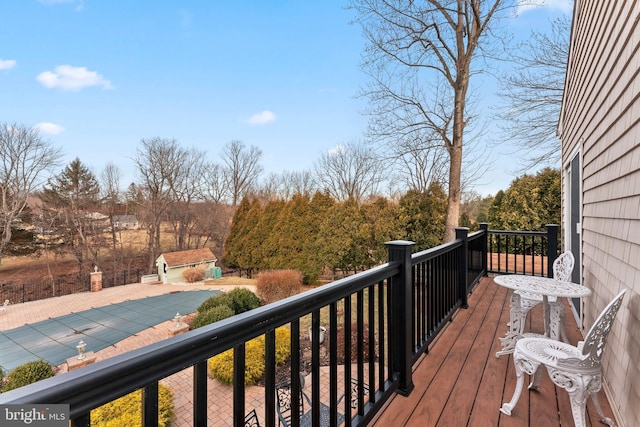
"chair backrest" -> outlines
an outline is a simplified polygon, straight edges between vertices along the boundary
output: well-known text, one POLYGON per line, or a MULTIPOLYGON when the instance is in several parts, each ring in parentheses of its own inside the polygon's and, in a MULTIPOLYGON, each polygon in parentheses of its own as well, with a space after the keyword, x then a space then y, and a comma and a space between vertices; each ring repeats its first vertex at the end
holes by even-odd
POLYGON ((606 344, 607 338, 619 309, 626 291, 626 289, 620 292, 605 308, 598 317, 586 335, 582 345, 582 353, 585 357, 580 364, 584 368, 600 368, 602 355, 606 344))
MULTIPOLYGON (((292 385, 290 381, 284 381, 276 384, 276 408, 280 425, 287 427, 291 425, 292 411, 292 385)), ((302 391, 303 384, 301 383, 299 401, 300 411, 299 413, 301 417, 304 412, 304 403, 302 391)), ((304 378, 301 374, 301 379, 304 378)))
POLYGON ((570 251, 566 251, 561 254, 556 259, 553 264, 553 275, 554 279, 564 281, 571 281, 571 277, 575 262, 575 259, 573 255, 570 251))
POLYGON ((260 427, 260 425, 256 410, 255 409, 255 408, 245 415, 244 427, 260 427))

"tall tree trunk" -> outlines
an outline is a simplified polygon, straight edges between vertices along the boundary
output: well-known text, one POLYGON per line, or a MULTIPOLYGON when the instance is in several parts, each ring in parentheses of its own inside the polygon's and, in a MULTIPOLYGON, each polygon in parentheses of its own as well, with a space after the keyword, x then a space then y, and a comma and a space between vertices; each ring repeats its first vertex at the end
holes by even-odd
POLYGON ((460 213, 461 174, 462 156, 462 147, 454 145, 454 146, 450 148, 450 160, 449 183, 447 211, 445 237, 445 241, 448 242, 455 239, 455 230, 458 224, 460 213))

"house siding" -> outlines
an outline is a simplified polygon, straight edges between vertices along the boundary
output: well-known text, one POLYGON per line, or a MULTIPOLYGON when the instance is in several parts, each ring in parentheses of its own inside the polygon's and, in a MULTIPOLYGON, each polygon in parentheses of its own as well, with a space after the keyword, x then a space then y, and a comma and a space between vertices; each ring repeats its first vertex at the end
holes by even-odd
MULTIPOLYGON (((576 152, 581 152, 582 168, 582 216, 581 220, 582 260, 582 283, 593 290, 592 296, 584 299, 584 327, 589 328, 604 307, 623 287, 629 290, 610 336, 603 362, 606 383, 621 426, 640 426, 640 266, 640 0, 628 1, 577 0, 575 4, 570 50, 559 131, 562 142, 562 160, 564 168, 576 152)), ((567 195, 563 194, 564 215, 566 215, 567 195)))
POLYGON ((160 281, 165 284, 170 283, 176 283, 185 281, 182 275, 187 268, 198 266, 206 269, 215 267, 217 260, 210 249, 194 249, 161 254, 156 260, 156 264, 158 271, 158 276, 160 281), (164 271, 166 264, 166 272, 164 271))

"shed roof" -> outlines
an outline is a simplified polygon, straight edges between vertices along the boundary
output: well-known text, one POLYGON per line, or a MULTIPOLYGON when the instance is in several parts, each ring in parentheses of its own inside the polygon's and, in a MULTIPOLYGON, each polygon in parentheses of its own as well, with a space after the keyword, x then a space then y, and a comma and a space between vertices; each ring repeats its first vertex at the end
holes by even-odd
POLYGON ((168 267, 174 267, 197 263, 218 261, 210 248, 203 248, 201 249, 197 249, 163 253, 162 255, 168 267))
POLYGON ((137 222, 137 219, 135 215, 114 215, 114 221, 125 222, 137 222))

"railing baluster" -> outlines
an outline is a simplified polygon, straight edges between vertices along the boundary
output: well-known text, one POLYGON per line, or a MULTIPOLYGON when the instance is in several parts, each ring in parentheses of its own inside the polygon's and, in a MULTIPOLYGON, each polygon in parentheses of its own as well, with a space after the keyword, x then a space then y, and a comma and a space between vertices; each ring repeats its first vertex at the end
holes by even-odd
MULTIPOLYGON (((364 291, 362 290, 357 293, 357 301, 356 305, 357 311, 357 383, 361 385, 364 381, 364 291)), ((357 397, 358 415, 364 415, 364 400, 361 387, 359 387, 357 397)), ((368 357, 373 357, 370 353, 368 357)))
POLYGON ((234 347, 233 360, 233 423, 235 427, 241 427, 244 425, 245 411, 245 401, 244 397, 245 387, 245 380, 244 376, 245 370, 245 360, 246 352, 245 343, 242 343, 234 347))
MULTIPOLYGON (((343 341, 344 349, 344 362, 343 366, 344 374, 344 384, 345 396, 343 404, 344 404, 344 413, 350 415, 351 413, 351 405, 350 403, 352 398, 351 393, 351 362, 352 358, 351 351, 351 346, 352 320, 351 322, 352 314, 351 297, 350 295, 344 298, 344 323, 343 327, 344 333, 343 341)), ((345 416, 345 427, 351 427, 351 416, 345 416)))
MULTIPOLYGON (((273 427, 275 424, 275 416, 269 416, 274 414, 276 402, 274 393, 276 381, 276 362, 275 358, 276 344, 276 337, 275 330, 270 330, 265 335, 265 402, 266 420, 265 424, 273 427)), ((293 353, 293 347, 291 347, 292 351, 293 353)))
POLYGON ((420 288, 422 294, 420 312, 416 315, 421 325, 421 330, 419 344, 420 348, 425 347, 426 342, 426 338, 429 333, 428 320, 427 315, 429 312, 428 301, 427 282, 427 278, 428 268, 427 263, 421 263, 419 266, 420 276, 420 280, 418 284, 417 284, 420 288))
POLYGON ((158 382, 154 381, 146 386, 142 390, 142 425, 145 427, 157 427, 158 423, 158 382))
MULTIPOLYGON (((299 425, 300 409, 300 388, 302 385, 300 382, 300 365, 301 361, 300 356, 300 319, 296 319, 290 323, 291 331, 291 375, 290 379, 291 383, 292 399, 292 421, 295 426, 299 425)), ((267 407, 267 427, 275 427, 275 425, 279 425, 279 421, 275 419, 275 409, 276 405, 275 394, 275 379, 266 384, 267 390, 264 392, 267 393, 266 403, 267 407)))
POLYGON ((315 310, 312 314, 312 340, 311 344, 312 350, 312 382, 311 405, 312 427, 319 427, 320 415, 320 345, 319 341, 320 323, 320 310, 315 310))
POLYGON ((207 361, 203 360, 194 365, 193 374, 193 381, 194 385, 193 392, 194 407, 193 422, 194 427, 207 427, 207 407, 208 409, 207 400, 207 361))
POLYGON ((380 281, 378 284, 377 296, 378 294, 378 324, 379 342, 378 346, 379 350, 378 361, 378 383, 377 387, 382 390, 384 389, 385 371, 384 365, 387 363, 386 356, 386 343, 387 337, 385 331, 385 320, 386 307, 385 303, 386 293, 386 288, 384 281, 380 281))
MULTIPOLYGON (((374 284, 368 288, 368 356, 368 378, 367 383, 370 390, 375 390, 374 386, 375 382, 375 358, 376 352, 375 333, 376 325, 375 316, 376 304, 375 306, 376 287, 374 284)), ((375 393, 369 393, 369 401, 374 402, 375 393)))
POLYGON ((337 419, 338 409, 337 404, 338 396, 337 383, 338 379, 337 370, 337 322, 338 316, 337 303, 334 302, 329 305, 329 315, 330 319, 329 330, 329 352, 330 376, 329 380, 330 386, 329 388, 330 392, 329 400, 330 404, 330 425, 337 425, 337 419))
POLYGON ((389 332, 387 340, 387 347, 388 351, 387 354, 387 373, 386 378, 393 379, 393 367, 395 363, 393 359, 393 354, 392 347, 394 338, 392 332, 392 311, 391 306, 392 298, 392 292, 390 284, 390 281, 387 281, 385 288, 386 298, 386 303, 385 310, 388 327, 385 329, 389 332))

